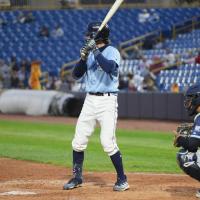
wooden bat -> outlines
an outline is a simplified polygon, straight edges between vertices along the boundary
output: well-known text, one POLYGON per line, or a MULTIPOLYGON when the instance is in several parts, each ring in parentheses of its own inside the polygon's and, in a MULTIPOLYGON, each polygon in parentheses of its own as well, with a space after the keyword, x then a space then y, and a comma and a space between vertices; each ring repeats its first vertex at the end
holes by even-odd
POLYGON ((112 17, 123 2, 125 0, 116 0, 112 7, 111 7, 109 11, 105 17, 102 23, 97 32, 96 37, 98 34, 103 28, 112 17))

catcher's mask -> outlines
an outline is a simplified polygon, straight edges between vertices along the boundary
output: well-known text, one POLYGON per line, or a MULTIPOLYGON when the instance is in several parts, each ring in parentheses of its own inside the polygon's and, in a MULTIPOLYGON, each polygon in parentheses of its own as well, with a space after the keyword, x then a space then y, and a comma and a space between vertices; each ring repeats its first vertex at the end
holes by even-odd
POLYGON ((186 109, 189 115, 189 116, 193 116, 193 115, 197 114, 197 109, 200 105, 200 85, 192 85, 194 86, 190 86, 187 91, 185 95, 184 106, 186 109))

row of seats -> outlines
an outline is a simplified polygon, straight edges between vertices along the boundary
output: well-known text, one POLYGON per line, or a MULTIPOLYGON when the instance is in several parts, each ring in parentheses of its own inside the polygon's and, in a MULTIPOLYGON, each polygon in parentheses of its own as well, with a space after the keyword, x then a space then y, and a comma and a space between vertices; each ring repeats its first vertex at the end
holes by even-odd
MULTIPOLYGON (((184 92, 186 87, 192 85, 190 84, 200 83, 200 64, 197 64, 193 63, 191 64, 184 64, 177 69, 175 70, 165 70, 161 71, 157 78, 157 83, 160 89, 164 91, 170 91, 171 86, 173 83, 177 83, 180 89, 180 91, 184 92)), ((193 30, 192 32, 183 34, 179 34, 177 38, 173 40, 173 39, 165 41, 165 46, 171 49, 174 53, 178 53, 181 57, 181 61, 184 61, 184 58, 188 56, 186 52, 192 52, 193 56, 197 56, 199 52, 200 48, 199 49, 200 35, 200 30, 196 29, 198 30, 193 30)))
MULTIPOLYGON (((0 28, 0 46, 2 50, 0 52, 0 57, 9 62, 10 57, 14 55, 20 60, 27 59, 38 59, 42 60, 42 66, 43 70, 56 69, 55 71, 58 71, 64 63, 77 59, 79 56, 79 50, 84 42, 83 36, 88 23, 92 21, 101 21, 109 10, 107 9, 72 9, 70 10, 62 10, 40 11, 32 11, 33 16, 35 17, 35 21, 31 23, 21 24, 16 22, 17 17, 22 13, 29 13, 26 11, 4 11, 0 12, 0 17, 7 21, 7 25, 0 28), (64 31, 64 37, 60 38, 42 38, 38 36, 39 28, 45 24, 51 31, 56 25, 60 25, 64 31)), ((153 23, 148 22, 140 25, 137 16, 143 10, 139 9, 121 8, 115 15, 109 23, 111 30, 111 40, 114 46, 118 46, 122 42, 135 37, 140 36, 151 31, 158 29, 165 31, 171 30, 173 24, 180 23, 181 21, 189 19, 199 13, 200 8, 187 8, 165 9, 155 9, 155 11, 160 17, 160 21, 153 23)))
POLYGON ((168 48, 182 48, 180 49, 187 48, 199 48, 200 38, 200 30, 197 29, 197 30, 192 31, 191 33, 183 34, 179 34, 175 40, 166 40, 165 42, 165 46, 168 48))
POLYGON ((200 65, 194 65, 190 68, 185 67, 187 66, 182 66, 180 67, 176 70, 165 70, 161 71, 159 75, 157 77, 157 84, 159 87, 161 91, 170 91, 170 88, 172 84, 177 83, 179 86, 181 91, 184 92, 185 87, 183 86, 188 86, 192 84, 200 83, 200 65))
MULTIPOLYGON (((171 88, 172 84, 177 83, 179 87, 180 91, 184 92, 187 87, 193 84, 200 83, 200 64, 191 63, 191 64, 184 63, 176 69, 167 70, 163 70, 158 74, 156 79, 156 83, 160 91, 167 92, 171 90, 171 88)), ((140 73, 140 65, 142 62, 142 60, 138 60, 136 59, 134 60, 124 60, 121 62, 120 69, 120 73, 123 74, 133 73, 136 74, 140 73)), ((200 48, 195 48, 191 47, 193 48, 185 48, 171 49, 173 53, 177 53, 182 57, 178 58, 182 61, 183 61, 188 57, 187 52, 189 51, 193 52, 191 56, 197 56, 199 49, 200 48)), ((152 58, 156 55, 161 56, 159 57, 165 56, 166 52, 167 53, 166 49, 154 49, 150 50, 144 50, 143 53, 146 57, 152 58)), ((193 33, 183 34, 188 36, 185 38, 189 38, 193 36, 194 32, 198 32, 198 29, 197 31, 196 31, 191 32, 193 33)))

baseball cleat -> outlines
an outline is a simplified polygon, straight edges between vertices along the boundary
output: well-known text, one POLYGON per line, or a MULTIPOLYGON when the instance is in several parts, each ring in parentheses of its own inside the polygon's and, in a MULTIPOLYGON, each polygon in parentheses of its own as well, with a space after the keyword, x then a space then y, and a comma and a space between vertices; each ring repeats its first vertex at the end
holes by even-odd
POLYGON ((198 191, 197 189, 196 196, 198 198, 200 198, 200 188, 198 191))
POLYGON ((68 190, 76 188, 81 186, 82 182, 82 179, 80 178, 72 178, 72 179, 68 181, 70 182, 68 182, 65 184, 64 184, 63 188, 64 190, 68 190))
POLYGON ((129 189, 129 185, 126 179, 125 180, 121 180, 118 178, 116 183, 115 184, 113 188, 114 191, 124 191, 129 189))

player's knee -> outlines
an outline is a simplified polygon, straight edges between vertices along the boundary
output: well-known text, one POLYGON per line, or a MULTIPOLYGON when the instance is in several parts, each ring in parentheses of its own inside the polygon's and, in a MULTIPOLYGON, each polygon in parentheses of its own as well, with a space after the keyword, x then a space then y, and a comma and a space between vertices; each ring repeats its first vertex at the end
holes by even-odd
POLYGON ((72 145, 73 150, 79 152, 83 151, 87 148, 87 144, 81 142, 81 141, 74 139, 73 138, 72 145))
POLYGON ((182 149, 177 153, 177 162, 180 168, 188 175, 195 179, 200 180, 200 169, 196 162, 196 154, 194 153, 188 153, 186 150, 182 149))
POLYGON ((104 150, 109 156, 114 155, 117 151, 118 153, 119 149, 115 141, 109 140, 106 138, 101 138, 101 144, 104 150))
POLYGON ((182 149, 178 152, 177 153, 177 157, 176 155, 177 162, 180 168, 183 169, 184 168, 185 158, 186 152, 182 149))

